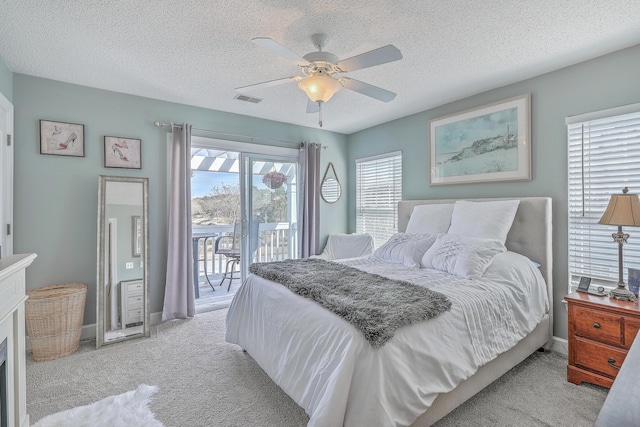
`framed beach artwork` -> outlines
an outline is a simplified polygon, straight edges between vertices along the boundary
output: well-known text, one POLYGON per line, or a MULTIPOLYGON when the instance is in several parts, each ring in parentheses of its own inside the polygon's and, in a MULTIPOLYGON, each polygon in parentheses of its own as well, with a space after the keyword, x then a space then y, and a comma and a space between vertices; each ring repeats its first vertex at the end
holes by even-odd
POLYGON ((80 157, 84 157, 84 125, 46 120, 40 120, 40 154, 80 157))
POLYGON ((503 181, 531 180, 530 98, 530 93, 520 96, 429 121, 430 185, 460 184, 503 181))
POLYGON ((141 169, 141 139, 125 138, 121 137, 105 136, 104 139, 104 155, 105 167, 116 168, 141 169))

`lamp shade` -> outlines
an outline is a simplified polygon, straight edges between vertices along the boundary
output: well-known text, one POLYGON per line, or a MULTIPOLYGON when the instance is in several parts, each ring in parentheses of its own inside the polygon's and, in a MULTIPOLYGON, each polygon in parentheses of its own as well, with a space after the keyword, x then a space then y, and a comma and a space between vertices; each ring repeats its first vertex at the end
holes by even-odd
POLYGON ((315 74, 298 81, 298 87, 305 92, 311 101, 316 102, 323 101, 321 102, 326 102, 337 92, 342 88, 342 84, 337 80, 325 74, 315 74))
POLYGON ((602 217, 598 223, 606 225, 629 226, 640 226, 640 202, 637 194, 628 194, 628 188, 623 189, 623 194, 616 194, 612 195, 608 205, 602 217))

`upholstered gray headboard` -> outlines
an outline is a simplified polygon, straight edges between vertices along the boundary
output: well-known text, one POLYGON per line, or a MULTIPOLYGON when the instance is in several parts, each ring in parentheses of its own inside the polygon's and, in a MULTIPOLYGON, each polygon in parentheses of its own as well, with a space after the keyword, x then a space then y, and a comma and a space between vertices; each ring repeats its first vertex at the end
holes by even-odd
MULTIPOLYGON (((550 317, 552 314, 553 302, 552 269, 553 265, 552 248, 552 199, 545 197, 527 197, 519 198, 520 202, 516 215, 505 244, 508 250, 519 253, 540 264, 540 270, 547 284, 550 307, 550 317)), ((456 199, 432 199, 430 200, 408 200, 399 202, 398 209, 398 231, 405 231, 411 214, 415 205, 455 203, 456 199)), ((465 199, 472 201, 511 200, 517 198, 488 198, 486 199, 465 199)))

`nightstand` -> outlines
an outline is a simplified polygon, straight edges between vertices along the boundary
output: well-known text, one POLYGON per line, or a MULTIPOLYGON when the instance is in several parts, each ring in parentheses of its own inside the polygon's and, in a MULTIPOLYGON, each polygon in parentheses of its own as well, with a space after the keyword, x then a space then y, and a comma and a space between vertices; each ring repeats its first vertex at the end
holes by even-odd
POLYGON ((587 382, 610 388, 640 327, 640 301, 628 302, 611 299, 607 296, 601 297, 583 293, 573 293, 565 297, 568 304, 568 337, 569 349, 567 373, 567 378, 569 382, 576 384, 587 382))
POLYGON ((143 314, 144 299, 143 292, 143 280, 139 279, 126 281, 121 281, 121 302, 122 316, 121 325, 122 329, 142 325, 144 317, 143 314))

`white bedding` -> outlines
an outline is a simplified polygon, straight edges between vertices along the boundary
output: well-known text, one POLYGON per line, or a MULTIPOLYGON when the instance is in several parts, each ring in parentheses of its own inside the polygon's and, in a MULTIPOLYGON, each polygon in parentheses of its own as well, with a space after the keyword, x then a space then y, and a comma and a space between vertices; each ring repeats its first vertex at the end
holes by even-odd
POLYGON ((291 292, 282 285, 251 275, 237 293, 230 307, 227 318, 226 341, 243 346, 271 378, 310 415, 309 426, 408 426, 427 410, 439 393, 449 392, 484 364, 510 348, 535 328, 549 308, 543 276, 528 259, 512 252, 500 253, 480 280, 467 280, 437 270, 413 268, 368 257, 343 261, 347 265, 395 279, 408 281, 425 286, 449 296, 453 303, 452 309, 435 319, 401 328, 389 342, 376 351, 352 325, 313 302, 291 292))

